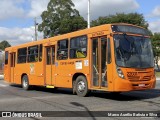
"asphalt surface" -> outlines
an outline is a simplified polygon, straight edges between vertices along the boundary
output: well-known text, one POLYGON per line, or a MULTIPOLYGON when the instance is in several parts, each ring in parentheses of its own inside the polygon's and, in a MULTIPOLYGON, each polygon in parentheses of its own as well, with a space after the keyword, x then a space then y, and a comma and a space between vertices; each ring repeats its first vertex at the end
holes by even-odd
MULTIPOLYGON (((137 119, 137 120, 144 119, 159 119, 156 117, 102 117, 97 117, 93 115, 91 111, 136 111, 159 111, 160 113, 160 80, 158 77, 156 88, 151 90, 139 91, 130 92, 122 93, 118 95, 112 95, 111 93, 103 92, 98 92, 94 91, 88 96, 90 97, 79 97, 76 95, 72 95, 72 91, 69 89, 56 89, 58 90, 49 89, 41 87, 35 87, 31 90, 27 91, 23 90, 20 85, 10 85, 3 80, 0 80, 0 111, 55 111, 71 111, 74 113, 75 117, 57 117, 51 118, 51 117, 33 118, 21 118, 22 119, 40 120, 41 119, 55 119, 62 120, 60 119, 69 120, 75 119, 80 120, 95 120, 100 119, 123 120, 128 119, 126 120, 137 119), (81 115, 79 115, 77 111, 87 111, 85 112, 89 114, 89 117, 81 117, 81 115), (80 117, 76 117, 76 115, 78 116, 80 117)), ((68 112, 58 112, 59 116, 67 116, 68 112)), ((53 113, 48 112, 48 116, 51 116, 53 113)), ((13 118, 16 120, 20 118, 13 118)), ((4 119, 12 119, 10 118, 6 118, 4 119)), ((5 118, 1 118, 0 119, 5 120, 3 119, 5 118)))

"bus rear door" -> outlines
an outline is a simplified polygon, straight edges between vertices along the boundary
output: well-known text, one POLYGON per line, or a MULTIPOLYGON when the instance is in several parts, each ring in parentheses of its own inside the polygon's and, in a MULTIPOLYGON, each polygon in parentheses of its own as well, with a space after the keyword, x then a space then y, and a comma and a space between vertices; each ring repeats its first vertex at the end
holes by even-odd
POLYGON ((10 66, 10 70, 11 68, 10 72, 11 70, 10 74, 11 80, 10 78, 11 81, 9 82, 14 83, 15 72, 14 74, 15 70, 15 61, 16 53, 14 52, 12 53, 10 53, 10 61, 11 59, 10 63, 11 61, 10 66))
POLYGON ((46 70, 45 75, 45 83, 46 85, 50 85, 54 86, 55 84, 55 74, 54 76, 55 72, 55 45, 51 45, 53 46, 47 46, 45 49, 45 53, 46 51, 45 56, 46 54, 45 70, 46 70))

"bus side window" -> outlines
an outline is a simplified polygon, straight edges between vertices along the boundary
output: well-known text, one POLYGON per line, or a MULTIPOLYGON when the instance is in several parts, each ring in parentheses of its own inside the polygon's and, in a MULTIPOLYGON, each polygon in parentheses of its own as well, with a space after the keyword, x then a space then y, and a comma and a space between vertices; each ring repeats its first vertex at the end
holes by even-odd
POLYGON ((38 60, 38 45, 34 46, 28 47, 28 62, 37 62, 38 60))
POLYGON ((57 48, 57 60, 63 60, 68 58, 68 39, 64 39, 66 40, 62 40, 58 41, 57 48))
POLYGON ((39 62, 43 61, 42 60, 42 54, 43 46, 44 45, 40 44, 39 49, 39 62))
POLYGON ((5 54, 5 65, 9 64, 8 63, 8 51, 6 51, 5 54))
POLYGON ((52 46, 52 64, 55 64, 55 46, 56 45, 52 46))
POLYGON ((70 58, 85 58, 87 55, 87 36, 79 36, 81 37, 76 37, 71 39, 70 44, 70 58))
POLYGON ((21 48, 19 49, 18 50, 18 54, 17 57, 18 55, 17 63, 26 63, 27 55, 27 48, 21 48))

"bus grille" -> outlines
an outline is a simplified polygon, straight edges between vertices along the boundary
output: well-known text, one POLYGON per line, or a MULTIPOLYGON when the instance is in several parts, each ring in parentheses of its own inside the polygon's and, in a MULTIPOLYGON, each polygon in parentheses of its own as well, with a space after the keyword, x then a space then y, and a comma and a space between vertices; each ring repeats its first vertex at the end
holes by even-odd
POLYGON ((150 72, 127 72, 127 77, 130 81, 135 82, 143 81, 147 81, 151 80, 151 76, 150 74, 149 76, 150 72), (144 77, 143 74, 143 73, 145 73, 144 77), (146 75, 147 74, 149 75, 146 75))

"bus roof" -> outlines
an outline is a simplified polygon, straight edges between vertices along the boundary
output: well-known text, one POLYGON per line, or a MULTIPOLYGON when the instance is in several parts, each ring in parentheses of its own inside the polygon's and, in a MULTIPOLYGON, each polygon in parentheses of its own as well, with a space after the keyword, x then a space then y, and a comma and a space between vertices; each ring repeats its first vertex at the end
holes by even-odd
POLYGON ((102 31, 108 31, 110 30, 111 32, 111 27, 109 26, 114 25, 126 25, 133 26, 137 27, 142 28, 142 27, 130 24, 124 23, 114 23, 112 24, 106 24, 98 26, 92 27, 88 29, 88 28, 81 30, 76 31, 64 34, 55 36, 53 37, 48 38, 36 41, 33 41, 26 43, 15 46, 9 47, 4 50, 6 51, 11 50, 15 48, 19 48, 27 46, 32 46, 34 45, 46 43, 52 40, 53 43, 53 41, 62 40, 68 38, 79 36, 86 34, 95 33, 93 32, 102 31))

